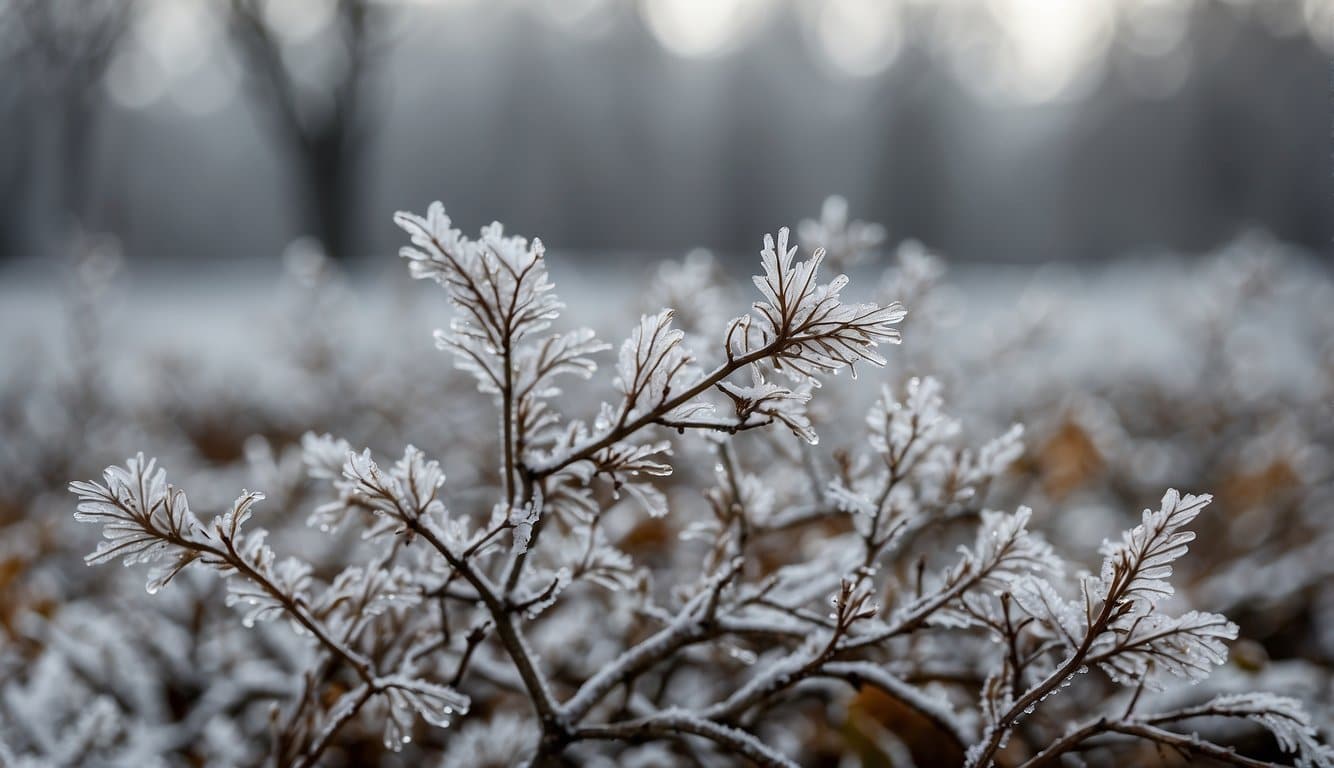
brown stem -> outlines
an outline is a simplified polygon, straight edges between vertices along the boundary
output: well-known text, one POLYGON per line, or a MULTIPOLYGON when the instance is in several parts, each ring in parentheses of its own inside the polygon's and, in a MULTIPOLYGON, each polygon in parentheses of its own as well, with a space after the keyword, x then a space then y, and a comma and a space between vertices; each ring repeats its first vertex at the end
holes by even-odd
POLYGON ((1206 756, 1220 762, 1245 768, 1269 768, 1273 763, 1246 757, 1237 753, 1231 748, 1221 746, 1198 738, 1169 731, 1141 721, 1124 720, 1110 721, 1105 718, 1098 718, 1075 729, 1020 766, 1020 768, 1039 768, 1052 764, 1062 755, 1074 749, 1090 738, 1105 733, 1117 733, 1146 739, 1188 753, 1206 756))
POLYGON ((317 740, 296 765, 296 768, 310 768, 316 764, 333 739, 340 730, 357 715, 361 708, 366 704, 376 691, 375 687, 367 685, 351 706, 341 713, 337 719, 329 723, 321 733, 317 740))
POLYGON ((657 407, 635 419, 620 425, 600 438, 589 441, 565 457, 534 468, 533 475, 539 479, 559 471, 573 463, 589 458, 599 451, 660 420, 666 414, 703 393, 745 366, 771 356, 782 347, 800 340, 783 341, 779 340, 738 358, 730 359, 677 396, 666 400, 657 407))
POLYGON ((746 732, 706 720, 675 713, 664 713, 651 717, 615 724, 582 727, 574 731, 573 738, 587 740, 639 741, 666 738, 680 738, 684 733, 708 739, 764 768, 796 768, 796 764, 746 732))
POLYGON ((485 577, 456 555, 427 527, 411 516, 404 516, 404 520, 412 530, 441 554, 473 587, 494 621, 498 638, 513 662, 546 732, 564 733, 566 729, 554 703, 544 677, 535 665, 525 640, 514 622, 509 607, 485 577))

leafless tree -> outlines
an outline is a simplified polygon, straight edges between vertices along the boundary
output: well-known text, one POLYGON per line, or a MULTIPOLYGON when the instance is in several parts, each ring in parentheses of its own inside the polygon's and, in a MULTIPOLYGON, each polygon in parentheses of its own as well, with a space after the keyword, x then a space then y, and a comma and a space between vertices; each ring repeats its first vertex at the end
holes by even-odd
POLYGON ((26 196, 37 205, 35 237, 39 248, 58 238, 72 220, 77 223, 88 215, 92 190, 90 160, 103 105, 100 89, 101 75, 133 18, 136 0, 8 0, 0 4, 0 27, 3 31, 0 59, 14 75, 13 110, 20 147, 10 153, 14 163, 4 170, 5 189, 26 196))
POLYGON ((229 28, 250 74, 253 94, 290 163, 300 202, 301 227, 319 239, 329 256, 344 261, 355 247, 358 194, 363 185, 366 155, 370 145, 367 129, 373 110, 367 109, 368 85, 378 61, 390 12, 383 4, 366 0, 332 0, 332 12, 315 47, 333 63, 323 68, 322 82, 313 85, 299 77, 295 65, 302 53, 284 37, 271 12, 273 4, 262 0, 230 0, 229 28))

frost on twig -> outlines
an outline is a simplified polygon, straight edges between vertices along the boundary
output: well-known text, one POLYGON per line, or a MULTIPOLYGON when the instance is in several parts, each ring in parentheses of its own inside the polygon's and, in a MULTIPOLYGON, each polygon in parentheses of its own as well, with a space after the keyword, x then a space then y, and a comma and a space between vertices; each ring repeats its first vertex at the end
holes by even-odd
MULTIPOLYGON (((228 578, 227 604, 243 606, 242 624, 249 627, 262 620, 286 616, 298 633, 311 637, 328 654, 362 680, 361 695, 354 700, 342 699, 326 713, 329 724, 341 725, 373 695, 387 696, 392 714, 387 723, 386 744, 396 749, 409 738, 410 712, 420 713, 429 723, 444 726, 455 713, 467 712, 468 698, 444 686, 396 675, 380 677, 376 661, 357 647, 358 630, 368 620, 389 611, 389 605, 410 605, 418 601, 417 593, 401 589, 402 572, 349 568, 327 585, 317 585, 309 565, 291 556, 280 561, 267 542, 267 530, 245 526, 263 495, 244 491, 231 507, 205 526, 191 511, 184 491, 166 484, 165 471, 140 455, 123 466, 108 467, 101 482, 74 482, 70 490, 79 497, 77 519, 102 525, 105 540, 87 560, 93 565, 120 558, 128 565, 149 564, 148 590, 155 593, 188 566, 196 562, 228 578)), ((302 763, 314 763, 333 731, 329 729, 311 742, 302 763)), ((350 453, 349 466, 377 478, 376 470, 350 453)))

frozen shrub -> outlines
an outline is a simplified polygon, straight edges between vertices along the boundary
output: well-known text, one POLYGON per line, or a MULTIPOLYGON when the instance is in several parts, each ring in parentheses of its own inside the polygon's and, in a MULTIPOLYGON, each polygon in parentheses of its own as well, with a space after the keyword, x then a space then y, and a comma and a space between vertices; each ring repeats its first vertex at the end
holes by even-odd
MULTIPOLYGON (((890 355, 906 314, 898 303, 845 301, 846 277, 822 278, 822 249, 801 258, 785 230, 765 241, 753 304, 738 317, 731 291, 705 256, 662 271, 653 294, 681 306, 649 309, 614 346, 583 329, 565 329, 541 242, 506 235, 498 224, 466 238, 436 204, 423 216, 399 214, 411 275, 439 283, 454 309, 454 322, 435 336, 471 384, 430 391, 423 363, 390 359, 411 405, 330 385, 312 411, 322 423, 299 440, 249 439, 242 460, 266 490, 217 497, 234 472, 192 469, 191 498, 142 454, 72 487, 79 520, 100 525, 105 539, 87 561, 145 565, 149 598, 106 583, 51 616, 30 610, 13 621, 15 636, 42 639, 36 663, 2 688, 0 762, 5 765, 144 764, 355 764, 379 759, 385 749, 444 765, 799 765, 857 753, 828 735, 844 721, 898 764, 1050 765, 1078 755, 1097 764, 1143 763, 1140 744, 1246 767, 1274 756, 1302 766, 1329 765, 1332 755, 1297 696, 1244 692, 1286 685, 1227 662, 1238 627, 1203 598, 1233 593, 1214 585, 1174 586, 1195 530, 1208 528, 1210 497, 1169 491, 1124 534, 1096 547, 1040 532, 1054 495, 1035 485, 1031 509, 1014 503, 1016 481, 1042 470, 1025 456, 1024 429, 1004 419, 960 418, 945 399, 976 398, 965 377, 926 376, 940 350, 912 342, 946 312, 938 298, 941 262, 913 243, 880 286, 923 308, 907 331, 910 366, 890 355), (378 407, 374 447, 383 447, 387 426, 416 427, 424 414, 438 419, 445 456, 397 443, 392 460, 324 430, 325 414, 378 407), (888 361, 899 376, 866 376, 888 361), (1270 745, 1240 738, 1264 729, 1270 745)), ((846 204, 834 200, 802 239, 836 246, 840 263, 864 261, 885 236, 881 228, 848 220, 846 204)), ((355 380, 358 366, 329 358, 351 352, 314 333, 308 382, 355 380)), ((993 346, 1012 355, 1033 340, 1036 322, 993 346)), ((1110 463, 1125 435, 1094 435, 1110 463)), ((1113 432, 1115 407, 1095 411, 1113 432)), ((1297 450, 1278 437, 1270 454, 1297 450)))

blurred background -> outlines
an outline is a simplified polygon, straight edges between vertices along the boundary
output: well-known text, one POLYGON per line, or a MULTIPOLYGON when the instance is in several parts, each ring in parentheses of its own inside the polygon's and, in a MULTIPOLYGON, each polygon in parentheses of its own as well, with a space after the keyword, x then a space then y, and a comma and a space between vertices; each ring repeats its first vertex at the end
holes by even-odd
POLYGON ((0 0, 0 264, 42 263, 67 250, 71 232, 110 233, 129 261, 187 265, 275 259, 296 237, 309 236, 337 261, 355 264, 398 247, 389 213, 441 198, 467 231, 496 218, 563 251, 669 254, 697 245, 750 254, 760 235, 815 211, 827 193, 846 194, 858 216, 887 223, 894 239, 914 237, 962 262, 1096 261, 1154 246, 1193 252, 1211 249, 1254 227, 1327 257, 1334 231, 1330 130, 1334 2, 1325 0, 252 0, 0 0))

